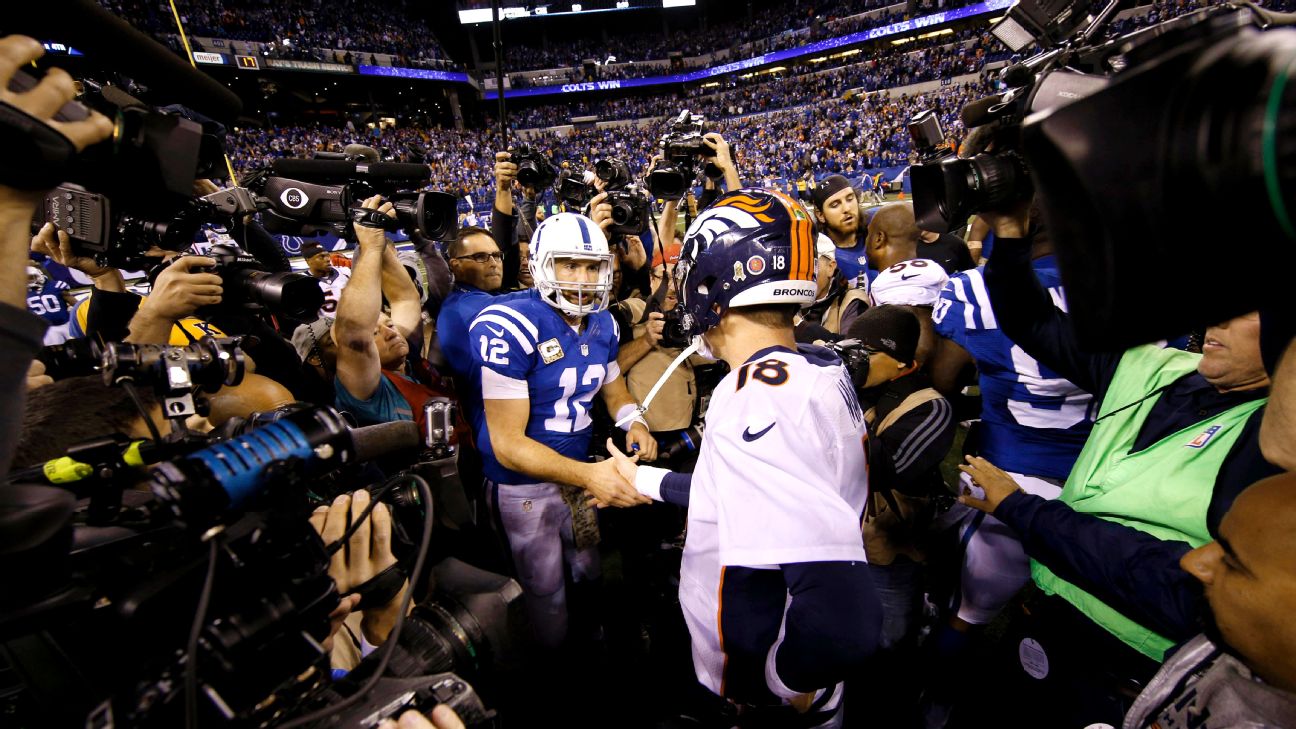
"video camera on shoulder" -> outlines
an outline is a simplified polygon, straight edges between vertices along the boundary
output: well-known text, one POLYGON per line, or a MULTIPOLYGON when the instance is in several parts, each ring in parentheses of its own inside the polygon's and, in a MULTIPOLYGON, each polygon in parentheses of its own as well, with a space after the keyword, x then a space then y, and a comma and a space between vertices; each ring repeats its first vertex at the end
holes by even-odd
POLYGON ((713 179, 720 177, 724 173, 709 159, 715 157, 715 150, 704 142, 705 122, 704 117, 692 115, 688 110, 684 110, 669 123, 668 130, 659 140, 659 146, 664 160, 649 174, 648 187, 654 197, 677 200, 683 197, 689 188, 698 180, 700 171, 713 179))
POLYGON ((417 232, 433 240, 452 240, 458 229, 455 197, 447 192, 424 190, 431 176, 431 168, 423 164, 384 162, 367 162, 360 159, 315 159, 275 159, 270 170, 257 173, 247 183, 266 203, 263 222, 271 232, 294 235, 328 232, 344 235, 352 223, 358 222, 394 230, 417 232), (396 219, 374 214, 361 208, 362 201, 374 195, 381 195, 395 207, 396 219))
MULTIPOLYGON (((910 171, 918 226, 938 233, 962 224, 969 212, 1004 212, 1033 194, 1058 257, 1073 324, 1083 346, 1107 351, 1176 336, 1259 308, 1284 290, 1284 276, 1296 263, 1296 198, 1276 192, 1296 188, 1296 166, 1288 153, 1296 85, 1286 83, 1288 61, 1296 51, 1296 16, 1223 2, 1110 40, 1100 34, 1122 5, 1114 0, 1093 15, 1084 1, 1018 0, 991 32, 1013 52, 1036 44, 1043 50, 999 72, 1005 92, 964 106, 961 121, 971 129, 963 159, 930 154, 910 171), (1202 200, 1247 222, 1248 240, 1265 242, 1262 268, 1241 266, 1216 270, 1208 297, 1183 284, 1200 276, 1200 261, 1219 257, 1217 234, 1200 222, 1202 200)), ((916 145, 930 150, 942 137, 933 114, 924 111, 910 122, 916 145)))

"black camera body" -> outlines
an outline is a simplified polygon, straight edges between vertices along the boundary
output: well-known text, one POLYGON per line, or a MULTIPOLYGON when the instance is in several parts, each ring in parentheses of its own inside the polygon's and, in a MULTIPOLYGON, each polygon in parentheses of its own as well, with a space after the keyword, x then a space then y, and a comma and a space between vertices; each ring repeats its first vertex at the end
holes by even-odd
POLYGON ((690 345, 692 339, 684 323, 685 312, 680 306, 663 313, 663 329, 660 341, 661 347, 681 349, 690 345))
POLYGON ((715 156, 715 152, 703 139, 705 132, 705 121, 703 117, 693 116, 687 109, 669 123, 668 131, 659 139, 659 146, 664 160, 649 174, 648 186, 654 197, 668 199, 680 199, 697 179, 700 171, 713 178, 720 177, 721 171, 713 163, 705 161, 715 156))
MULTIPOLYGON (((297 272, 267 272, 259 261, 233 242, 212 244, 207 256, 216 260, 216 265, 204 269, 219 276, 222 282, 222 302, 217 307, 226 308, 233 307, 255 312, 266 311, 304 322, 314 321, 324 303, 324 294, 317 281, 308 274, 297 272)), ((155 282, 157 277, 169 264, 163 264, 149 271, 150 283, 155 282)), ((192 271, 203 271, 202 267, 195 267, 192 271)))
POLYGON ((553 185, 559 173, 548 157, 537 149, 529 145, 522 144, 515 147, 510 154, 510 160, 518 166, 517 180, 523 185, 532 187, 538 190, 553 185))
POLYGON ((591 174, 587 172, 580 175, 572 174, 570 170, 563 170, 559 175, 555 184, 555 192, 559 199, 570 208, 583 209, 597 193, 597 190, 586 177, 591 174))
POLYGON ((847 339, 826 343, 825 347, 834 352, 842 360, 845 367, 857 392, 862 392, 867 381, 870 368, 870 356, 863 343, 856 339, 847 339))
POLYGON ((649 201, 641 188, 633 185, 629 166, 622 160, 614 158, 605 158, 597 161, 594 167, 594 174, 605 183, 604 188, 606 195, 604 202, 612 207, 612 217, 613 225, 608 228, 610 233, 621 234, 637 234, 643 231, 649 216, 649 201))

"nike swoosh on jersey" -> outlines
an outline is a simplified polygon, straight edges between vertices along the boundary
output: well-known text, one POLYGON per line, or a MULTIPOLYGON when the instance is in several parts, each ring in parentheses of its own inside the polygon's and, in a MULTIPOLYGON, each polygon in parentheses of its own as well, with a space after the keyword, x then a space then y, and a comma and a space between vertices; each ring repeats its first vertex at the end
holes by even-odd
POLYGON ((486 324, 486 328, 493 334, 498 337, 502 337, 505 332, 501 329, 496 329, 486 324))
POLYGON ((917 274, 903 275, 900 276, 901 280, 908 280, 916 277, 922 275, 915 273, 917 274))
POLYGON ((756 433, 752 433, 750 427, 746 428, 742 434, 743 439, 748 442, 755 441, 764 435, 772 429, 776 423, 772 423, 756 433))

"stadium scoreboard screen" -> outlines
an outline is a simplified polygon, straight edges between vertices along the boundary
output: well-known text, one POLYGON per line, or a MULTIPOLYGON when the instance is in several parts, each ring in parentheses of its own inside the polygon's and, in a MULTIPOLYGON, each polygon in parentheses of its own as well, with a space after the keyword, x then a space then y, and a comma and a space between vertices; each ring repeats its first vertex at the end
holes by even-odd
MULTIPOLYGON (((592 13, 659 8, 688 7, 696 5, 696 0, 582 0, 578 2, 519 3, 515 0, 501 0, 501 18, 506 20, 527 18, 572 15, 592 13)), ((491 2, 460 2, 458 13, 462 24, 490 23, 492 19, 491 2)))

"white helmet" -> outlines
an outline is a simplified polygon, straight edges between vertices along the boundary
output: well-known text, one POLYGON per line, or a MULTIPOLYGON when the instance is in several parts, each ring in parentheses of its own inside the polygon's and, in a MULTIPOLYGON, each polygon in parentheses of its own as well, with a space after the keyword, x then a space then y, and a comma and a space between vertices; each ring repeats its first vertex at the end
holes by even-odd
POLYGON ((30 265, 26 267, 28 283, 28 288, 33 290, 42 288, 47 281, 47 276, 38 268, 30 265))
POLYGON ((589 218, 576 213, 564 212, 547 217, 537 227, 531 239, 529 268, 541 298, 551 306, 568 315, 582 316, 606 309, 612 286, 612 258, 604 232, 589 218), (590 283, 559 281, 556 275, 556 261, 560 259, 595 260, 600 262, 598 281, 590 283), (566 294, 575 294, 579 304, 568 299, 566 294))

